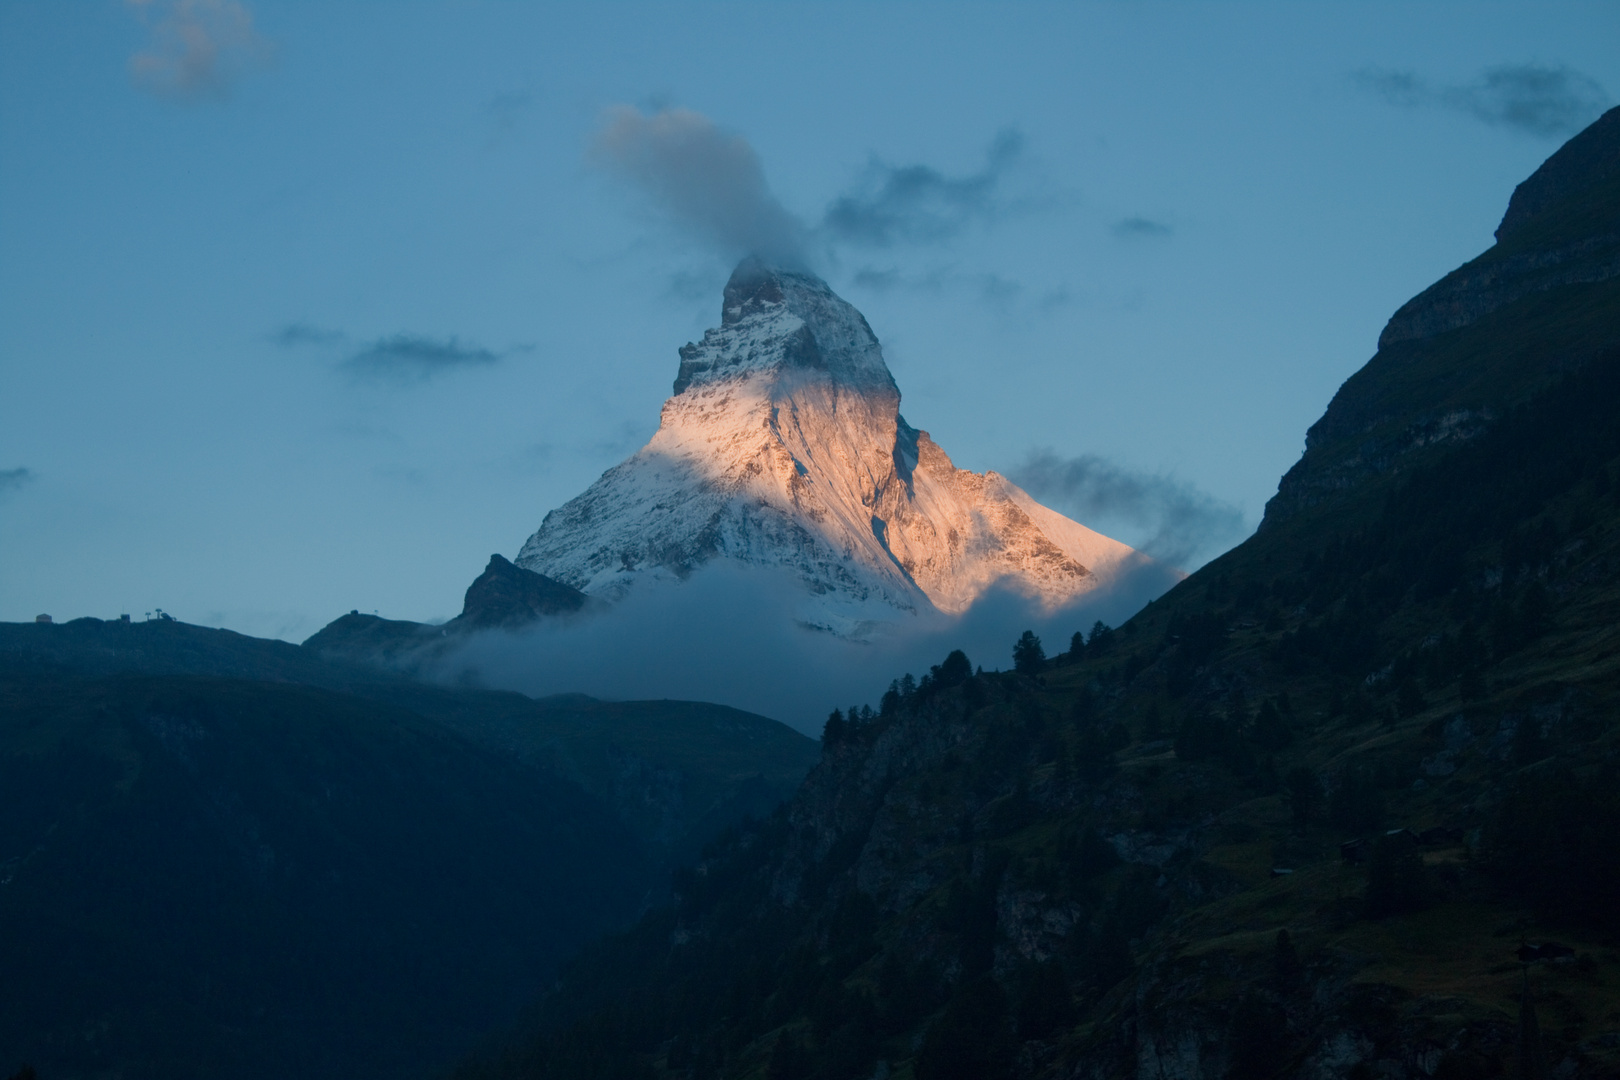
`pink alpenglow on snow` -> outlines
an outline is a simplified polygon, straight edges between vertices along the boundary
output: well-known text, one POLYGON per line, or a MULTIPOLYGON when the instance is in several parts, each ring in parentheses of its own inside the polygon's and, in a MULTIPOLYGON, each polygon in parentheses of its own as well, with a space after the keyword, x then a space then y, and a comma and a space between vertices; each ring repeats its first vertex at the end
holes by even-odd
POLYGON ((721 326, 681 349, 679 374, 652 441, 572 500, 548 514, 515 562, 609 601, 657 582, 677 582, 715 559, 780 570, 804 587, 799 621, 846 637, 865 638, 875 627, 933 613, 960 615, 991 587, 1011 588, 1048 610, 1063 607, 1146 559, 1130 548, 1042 506, 1002 475, 959 470, 925 431, 911 427, 899 413, 901 396, 866 319, 813 274, 744 261, 725 288, 721 326))

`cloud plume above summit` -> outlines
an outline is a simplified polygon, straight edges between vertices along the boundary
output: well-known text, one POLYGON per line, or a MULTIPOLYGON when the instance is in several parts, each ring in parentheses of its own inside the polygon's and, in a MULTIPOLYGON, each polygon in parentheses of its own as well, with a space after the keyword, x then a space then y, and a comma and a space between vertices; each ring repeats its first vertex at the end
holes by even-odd
POLYGON ((806 233, 804 225, 783 207, 769 188, 759 156, 744 136, 723 130, 699 113, 684 108, 664 108, 650 114, 631 106, 614 106, 591 143, 589 160, 638 188, 678 225, 732 257, 749 254, 794 263, 803 261, 806 233))
POLYGON ((769 188, 760 156, 745 136, 723 129, 699 112, 670 106, 650 113, 625 104, 609 109, 587 152, 588 162, 630 184, 681 230, 731 258, 751 254, 773 261, 804 265, 818 252, 825 254, 839 248, 889 248, 904 244, 922 246, 948 241, 974 224, 993 223, 1010 208, 1002 192, 1006 175, 1023 154, 1024 138, 1016 129, 1006 128, 993 138, 979 171, 956 176, 924 163, 893 165, 875 156, 847 190, 830 200, 814 226, 785 207, 769 188))

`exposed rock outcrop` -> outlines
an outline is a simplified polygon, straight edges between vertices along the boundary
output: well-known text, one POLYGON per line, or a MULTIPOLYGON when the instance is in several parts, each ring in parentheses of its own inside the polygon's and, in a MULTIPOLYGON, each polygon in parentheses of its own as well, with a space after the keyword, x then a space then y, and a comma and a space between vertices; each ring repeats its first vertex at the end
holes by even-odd
POLYGON ((524 625, 545 616, 571 613, 585 606, 588 598, 578 590, 546 576, 517 566, 497 553, 492 555, 486 569, 467 589, 462 614, 456 619, 470 628, 513 627, 524 625))

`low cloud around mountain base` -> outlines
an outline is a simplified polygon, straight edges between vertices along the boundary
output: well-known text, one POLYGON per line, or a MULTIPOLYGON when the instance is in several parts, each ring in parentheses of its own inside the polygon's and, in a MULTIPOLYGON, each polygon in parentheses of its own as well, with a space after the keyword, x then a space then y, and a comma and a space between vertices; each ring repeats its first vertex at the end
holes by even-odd
POLYGON ((577 692, 608 699, 681 699, 713 701, 769 716, 816 737, 831 708, 876 703, 891 680, 909 671, 919 676, 957 647, 985 669, 1009 668, 1012 644, 1025 628, 1041 635, 1050 656, 1066 650, 1071 634, 1100 620, 1115 626, 1174 585, 1181 575, 1162 564, 1146 562, 1064 608, 1048 611, 1007 590, 991 590, 958 619, 932 615, 884 628, 863 643, 804 628, 795 617, 805 598, 792 582, 771 572, 724 564, 707 567, 683 583, 641 590, 594 614, 545 621, 520 633, 493 632, 477 635, 442 661, 435 674, 443 680, 514 690, 534 696, 577 692))

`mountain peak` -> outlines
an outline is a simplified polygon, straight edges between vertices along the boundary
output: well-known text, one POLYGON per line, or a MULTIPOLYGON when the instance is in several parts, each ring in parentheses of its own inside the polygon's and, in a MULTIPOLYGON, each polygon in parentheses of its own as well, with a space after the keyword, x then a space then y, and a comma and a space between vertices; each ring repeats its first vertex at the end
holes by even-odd
POLYGON ((1133 551, 1042 506, 1002 477, 959 470, 931 439, 899 417, 900 394, 866 318, 813 274, 751 259, 739 265, 725 288, 721 325, 680 349, 680 370, 652 441, 569 503, 551 512, 521 550, 516 564, 592 595, 617 598, 644 580, 681 579, 715 558, 787 572, 808 590, 800 621, 844 635, 863 636, 870 625, 931 610, 960 614, 988 589, 1002 582, 1049 607, 1067 602, 1130 563, 1133 551))
POLYGON ((805 293, 812 293, 832 296, 832 290, 819 278, 807 272, 765 262, 751 256, 742 260, 733 271, 724 289, 722 311, 722 326, 729 326, 772 305, 788 305, 805 293))
POLYGON ((861 313, 834 293, 824 281, 809 272, 770 264, 751 257, 738 264, 724 290, 721 326, 707 332, 701 342, 685 344, 679 351, 681 363, 673 388, 677 397, 693 386, 760 375, 775 379, 790 375, 798 381, 815 376, 865 392, 891 396, 898 402, 898 390, 884 361, 878 341, 861 313))

